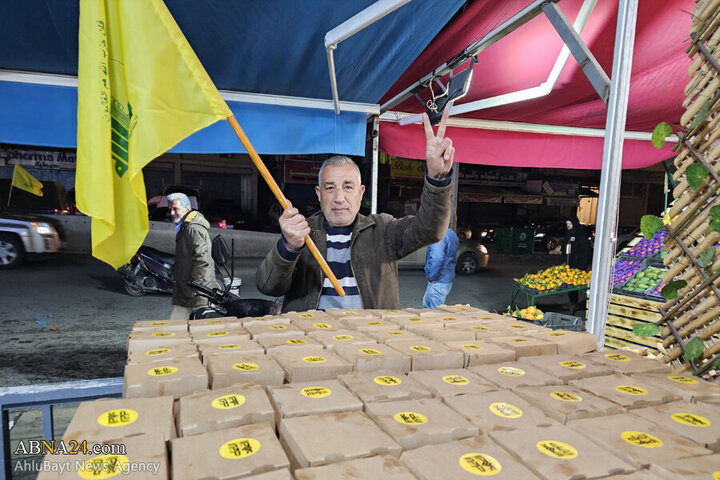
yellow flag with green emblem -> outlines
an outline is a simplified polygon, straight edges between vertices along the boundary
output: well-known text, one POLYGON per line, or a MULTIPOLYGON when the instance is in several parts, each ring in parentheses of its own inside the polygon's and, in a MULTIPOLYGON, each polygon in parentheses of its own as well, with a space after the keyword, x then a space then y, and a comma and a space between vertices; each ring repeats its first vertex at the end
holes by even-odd
POLYGON ((31 175, 28 171, 18 164, 14 164, 13 177, 10 185, 38 196, 43 196, 43 192, 42 190, 43 186, 41 182, 31 175))
POLYGON ((146 237, 149 227, 145 188, 142 172, 144 166, 188 136, 232 114, 169 12, 162 0, 81 0, 79 30, 76 197, 79 209, 92 218, 92 255, 116 268, 126 263, 135 253, 146 237))

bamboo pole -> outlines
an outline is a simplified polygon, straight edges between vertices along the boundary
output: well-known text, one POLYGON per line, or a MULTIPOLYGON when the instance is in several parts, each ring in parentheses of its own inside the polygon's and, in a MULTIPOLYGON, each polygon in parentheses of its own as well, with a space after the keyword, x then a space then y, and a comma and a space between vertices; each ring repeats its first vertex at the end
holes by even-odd
MULTIPOLYGON (((232 114, 227 120, 233 129, 247 151, 256 167, 285 211, 290 205, 277 184, 237 121, 232 114)), ((306 234, 305 239, 305 243, 316 260, 324 273, 340 296, 345 296, 345 292, 327 263, 320 253, 310 236, 306 234)))

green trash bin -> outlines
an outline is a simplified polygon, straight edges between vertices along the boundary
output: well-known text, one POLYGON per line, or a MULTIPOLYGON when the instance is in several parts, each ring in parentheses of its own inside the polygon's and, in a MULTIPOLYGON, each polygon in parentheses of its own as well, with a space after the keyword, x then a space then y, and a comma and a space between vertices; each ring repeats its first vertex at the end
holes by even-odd
POLYGON ((496 229, 496 250, 498 254, 513 254, 513 228, 509 227, 504 227, 496 229))
POLYGON ((513 249, 512 253, 517 254, 532 254, 534 243, 534 229, 530 228, 512 228, 512 247, 513 249))

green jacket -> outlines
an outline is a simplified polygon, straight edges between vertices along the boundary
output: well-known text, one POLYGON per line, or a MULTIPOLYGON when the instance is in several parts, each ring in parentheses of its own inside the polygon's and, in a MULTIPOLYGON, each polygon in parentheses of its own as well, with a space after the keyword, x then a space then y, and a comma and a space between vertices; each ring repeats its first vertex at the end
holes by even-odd
MULTIPOLYGON (((439 187, 430 184, 426 178, 417 214, 397 219, 385 213, 367 216, 358 214, 354 223, 351 239, 351 265, 361 298, 365 309, 399 309, 399 285, 397 260, 424 246, 437 242, 442 239, 449 222, 451 186, 439 187)), ((257 288, 261 293, 272 296, 284 296, 283 312, 315 309, 318 305, 324 279, 324 274, 308 249, 304 248, 294 262, 283 259, 276 245, 267 255, 259 267, 256 276, 257 288)), ((310 236, 325 259, 327 251, 325 227, 325 220, 322 212, 307 218, 311 231, 310 236)))
POLYGON ((198 307, 207 305, 207 298, 194 295, 195 290, 186 284, 189 280, 212 288, 217 287, 214 262, 211 255, 212 247, 209 232, 210 223, 198 211, 191 211, 183 218, 180 230, 176 236, 175 263, 173 268, 174 284, 172 304, 188 307, 198 307))

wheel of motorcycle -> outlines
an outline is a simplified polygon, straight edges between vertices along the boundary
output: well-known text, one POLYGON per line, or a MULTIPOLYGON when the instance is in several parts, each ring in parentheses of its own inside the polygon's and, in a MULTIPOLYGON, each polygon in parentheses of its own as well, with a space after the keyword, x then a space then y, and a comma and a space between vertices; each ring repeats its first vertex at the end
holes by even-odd
POLYGON ((126 280, 124 280, 124 286, 127 293, 131 296, 135 296, 137 297, 146 295, 146 291, 140 287, 135 285, 131 283, 126 280))

